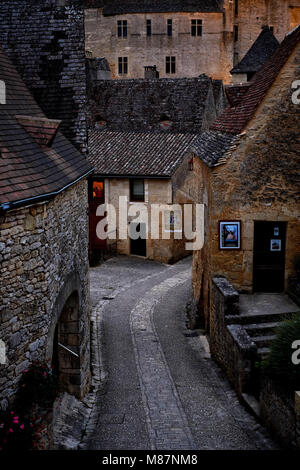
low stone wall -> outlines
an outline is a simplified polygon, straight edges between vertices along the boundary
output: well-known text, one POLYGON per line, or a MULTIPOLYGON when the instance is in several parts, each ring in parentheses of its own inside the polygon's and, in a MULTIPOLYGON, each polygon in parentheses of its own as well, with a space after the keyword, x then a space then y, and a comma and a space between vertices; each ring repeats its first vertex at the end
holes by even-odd
POLYGON ((300 449, 300 392, 296 392, 294 401, 282 388, 269 378, 263 378, 260 396, 260 417, 267 428, 277 441, 286 448, 295 448, 300 449))
POLYGON ((77 293, 78 303, 74 324, 80 341, 73 341, 72 349, 78 353, 79 357, 76 366, 76 373, 72 374, 73 388, 77 395, 83 396, 89 385, 89 329, 88 229, 88 218, 87 181, 81 181, 59 195, 49 202, 8 212, 0 218, 0 338, 4 343, 6 351, 6 362, 0 365, 0 408, 5 409, 12 400, 22 373, 35 360, 52 360, 55 329, 63 310, 66 316, 75 314, 67 303, 72 294, 77 293))
POLYGON ((225 372, 229 380, 237 392, 240 396, 250 386, 252 366, 256 358, 257 348, 245 330, 241 325, 226 325, 226 316, 239 315, 239 294, 224 277, 214 277, 212 281, 212 305, 210 323, 210 344, 212 356, 225 372))

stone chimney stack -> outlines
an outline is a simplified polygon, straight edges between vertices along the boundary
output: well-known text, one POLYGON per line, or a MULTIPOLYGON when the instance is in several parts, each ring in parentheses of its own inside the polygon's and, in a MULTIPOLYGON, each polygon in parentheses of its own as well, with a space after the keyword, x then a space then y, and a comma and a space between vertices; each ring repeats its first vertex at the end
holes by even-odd
POLYGON ((158 79, 159 77, 159 73, 156 68, 156 65, 152 66, 145 66, 144 69, 145 69, 144 76, 145 79, 158 79))

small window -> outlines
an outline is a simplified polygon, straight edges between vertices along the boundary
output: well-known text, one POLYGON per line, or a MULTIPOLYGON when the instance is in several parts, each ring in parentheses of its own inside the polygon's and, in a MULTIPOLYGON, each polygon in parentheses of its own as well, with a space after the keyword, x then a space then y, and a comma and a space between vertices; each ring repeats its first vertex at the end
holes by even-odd
POLYGON ((172 19, 168 19, 167 22, 167 32, 168 36, 172 36, 173 30, 173 26, 172 19))
POLYGON ((127 20, 119 20, 117 23, 118 37, 127 37, 128 33, 127 28, 127 20))
POLYGON ((238 27, 236 24, 234 27, 234 42, 237 42, 238 40, 239 30, 238 32, 238 27))
POLYGON ((93 200, 97 200, 97 202, 102 203, 104 203, 104 181, 102 180, 100 181, 93 181, 92 192, 92 196, 93 200))
POLYGON ((151 20, 147 20, 146 23, 146 32, 147 36, 151 36, 152 34, 152 24, 151 20))
POLYGON ((166 74, 175 74, 176 72, 176 57, 174 56, 167 56, 166 59, 166 74))
POLYGON ((237 16, 239 12, 239 4, 238 0, 234 0, 234 12, 235 16, 237 16))
POLYGON ((272 33, 274 34, 274 26, 270 26, 269 28, 272 33))
POLYGON ((118 60, 118 65, 119 75, 124 75, 128 74, 128 58, 126 57, 119 57, 118 60))
POLYGON ((130 201, 135 202, 144 202, 145 198, 144 191, 144 180, 142 179, 133 179, 131 180, 130 181, 130 201))
POLYGON ((195 20, 191 20, 191 35, 194 36, 202 36, 202 19, 193 19, 195 20))

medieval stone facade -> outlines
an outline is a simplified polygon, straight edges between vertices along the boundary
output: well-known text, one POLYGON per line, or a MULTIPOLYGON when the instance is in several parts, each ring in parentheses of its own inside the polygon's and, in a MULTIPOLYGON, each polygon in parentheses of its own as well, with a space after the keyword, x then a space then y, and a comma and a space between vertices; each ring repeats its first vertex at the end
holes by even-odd
POLYGON ((133 5, 130 1, 100 2, 99 8, 94 8, 92 3, 88 1, 86 12, 86 49, 95 57, 105 57, 109 62, 113 78, 119 79, 144 77, 144 66, 156 65, 161 77, 194 77, 204 73, 216 79, 221 79, 226 83, 231 82, 230 69, 241 60, 258 36, 263 26, 271 26, 278 41, 283 39, 285 34, 300 22, 300 2, 289 0, 256 1, 224 0, 221 2, 183 2, 177 11, 170 1, 163 5, 155 1, 148 1, 133 5))
POLYGON ((1 303, 0 307, 1 337, 6 346, 6 363, 0 365, 0 393, 2 409, 6 408, 8 400, 12 399, 16 391, 16 387, 23 372, 35 360, 51 362, 56 345, 54 336, 57 324, 61 328, 60 341, 78 354, 78 358, 73 357, 59 349, 59 368, 60 380, 69 392, 82 397, 89 387, 89 328, 88 255, 87 182, 83 181, 56 197, 53 201, 14 210, 0 216, 0 286, 1 303))

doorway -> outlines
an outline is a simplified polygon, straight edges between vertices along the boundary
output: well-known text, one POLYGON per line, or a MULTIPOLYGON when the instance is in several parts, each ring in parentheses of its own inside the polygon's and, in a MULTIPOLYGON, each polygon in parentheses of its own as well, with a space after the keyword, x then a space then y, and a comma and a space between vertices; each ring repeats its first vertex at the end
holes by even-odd
POLYGON ((131 223, 130 228, 130 233, 135 232, 139 233, 139 237, 137 239, 133 239, 131 235, 130 239, 130 253, 133 255, 141 256, 146 257, 146 224, 135 223, 131 223))
POLYGON ((254 223, 254 243, 253 266, 253 292, 279 293, 284 291, 285 271, 285 256, 286 234, 286 222, 264 222, 258 221, 254 223))

